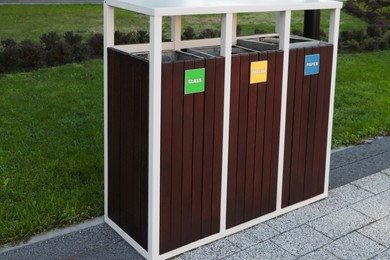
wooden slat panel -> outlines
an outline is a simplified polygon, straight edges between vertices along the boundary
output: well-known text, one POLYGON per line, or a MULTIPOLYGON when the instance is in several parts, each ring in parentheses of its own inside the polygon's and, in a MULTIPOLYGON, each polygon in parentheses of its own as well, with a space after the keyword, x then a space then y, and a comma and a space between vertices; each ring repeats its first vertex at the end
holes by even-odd
POLYGON ((205 93, 205 119, 204 123, 203 168, 202 200, 202 238, 211 234, 212 214, 212 201, 213 161, 213 151, 214 129, 214 116, 215 84, 215 69, 216 63, 215 58, 211 59, 206 59, 206 83, 207 89, 205 93))
MULTIPOLYGON (((193 163, 192 165, 193 153, 193 118, 194 94, 188 94, 184 96, 183 119, 183 160, 182 183, 182 223, 181 221, 182 226, 181 230, 182 238, 182 244, 188 244, 191 240, 192 237, 191 232, 191 216, 192 200, 191 202, 192 192, 191 190, 192 186, 192 171, 193 163)), ((184 71, 189 70, 194 68, 194 61, 184 61, 184 71)))
POLYGON ((275 81, 275 69, 276 57, 275 52, 268 52, 268 64, 269 68, 268 73, 266 100, 265 128, 265 133, 264 154, 263 171, 262 196, 261 215, 268 213, 270 208, 269 202, 270 196, 271 172, 272 147, 272 143, 273 129, 272 130, 274 115, 274 103, 275 81))
POLYGON ((136 161, 134 152, 137 148, 133 138, 136 133, 136 129, 133 125, 137 119, 135 113, 135 99, 134 76, 133 65, 134 61, 129 59, 126 55, 120 55, 120 67, 121 105, 121 170, 121 183, 120 185, 122 201, 122 216, 121 221, 123 228, 128 234, 132 234, 135 240, 139 240, 139 217, 138 206, 140 198, 137 189, 134 185, 139 185, 139 180, 136 175, 135 172, 139 173, 139 166, 136 161), (137 212, 137 214, 130 214, 133 212, 137 212))
POLYGON ((225 57, 216 57, 215 84, 215 107, 214 114, 215 112, 214 129, 214 138, 213 161, 213 177, 212 200, 212 218, 211 233, 213 234, 219 232, 220 228, 220 215, 221 193, 221 185, 222 163, 222 153, 223 131, 224 88, 224 81, 225 61, 225 57))
MULTIPOLYGON (((247 221, 254 218, 253 212, 254 196, 253 198, 254 190, 254 178, 255 146, 256 119, 257 107, 257 90, 258 84, 249 84, 248 97, 248 112, 247 129, 246 152, 246 166, 245 173, 246 171, 245 184, 245 199, 244 216, 244 220, 247 221)), ((259 57, 258 53, 250 53, 249 56, 250 62, 258 61, 259 57)))
MULTIPOLYGON (((300 135, 298 165, 297 173, 296 177, 297 179, 296 188, 295 192, 297 201, 303 201, 304 189, 305 170, 306 156, 307 131, 308 121, 310 90, 310 82, 311 76, 304 76, 303 82, 302 93, 302 97, 300 129, 300 135)), ((305 56, 312 54, 312 48, 305 48, 305 56)))
POLYGON ((269 208, 269 212, 275 211, 276 209, 277 180, 278 174, 279 143, 280 124, 281 104, 282 81, 283 73, 283 51, 277 51, 276 54, 275 75, 274 96, 273 122, 273 126, 272 127, 273 131, 272 136, 272 147, 271 170, 270 185, 269 208))
POLYGON ((291 172, 292 143, 294 111, 295 82, 296 72, 296 67, 297 49, 290 49, 289 65, 288 86, 287 100, 286 119, 285 142, 284 159, 283 182, 282 208, 289 205, 290 182, 291 172))
POLYGON ((238 119, 240 80, 240 55, 232 55, 231 80, 230 110, 229 135, 229 142, 228 165, 228 181, 227 208, 227 218, 226 222, 227 228, 233 227, 235 224, 235 207, 236 203, 237 163, 238 125, 238 119))
MULTIPOLYGON (((303 199, 307 199, 311 197, 312 182, 312 178, 319 173, 312 171, 313 163, 314 141, 315 130, 316 110, 317 97, 318 81, 318 74, 310 76, 310 88, 308 113, 307 132, 306 154, 305 157, 305 167, 304 174, 305 172, 304 183, 304 194, 303 199)), ((316 47, 312 49, 312 54, 318 54, 320 48, 316 47)))
POLYGON ((297 196, 298 182, 298 178, 299 152, 299 148, 301 133, 300 135, 301 127, 301 121, 302 99, 303 84, 304 64, 304 58, 305 53, 303 48, 297 50, 296 76, 295 83, 294 109, 293 130, 293 134, 291 164, 290 192, 289 197, 290 205, 295 203, 299 201, 297 196))
MULTIPOLYGON (((253 215, 257 217, 261 215, 262 190, 262 186, 264 157, 264 143, 265 121, 266 99, 267 83, 259 83, 257 87, 257 95, 256 128, 255 149, 254 184, 254 190, 253 215)), ((259 60, 267 60, 267 53, 259 53, 259 60)))
POLYGON ((171 238, 172 248, 176 248, 181 245, 181 241, 182 203, 182 166, 183 156, 182 158, 183 150, 182 152, 183 147, 182 143, 183 137, 183 100, 184 92, 183 88, 184 76, 183 78, 184 70, 184 63, 180 61, 173 63, 173 96, 172 135, 172 205, 172 221, 171 238))
POLYGON ((108 215, 114 222, 119 223, 120 219, 120 203, 121 199, 119 186, 120 180, 120 96, 119 73, 119 60, 115 51, 108 49, 108 133, 108 173, 109 171, 108 180, 108 215))
POLYGON ((173 69, 173 63, 167 63, 162 65, 162 92, 161 115, 161 175, 160 202, 161 200, 160 209, 160 253, 165 253, 171 249, 169 245, 171 241, 171 229, 172 225, 171 220, 171 213, 172 209, 171 204, 171 194, 172 190, 171 184, 172 180, 171 176, 172 170, 172 104, 173 106, 172 97, 173 69))
POLYGON ((241 54, 240 81, 240 93, 239 104, 238 139, 237 169, 237 180, 236 203, 235 218, 236 224, 244 222, 245 189, 245 183, 246 169, 245 165, 246 161, 246 147, 247 131, 248 109, 248 102, 249 80, 249 54, 241 54))
POLYGON ((326 69, 325 82, 324 109, 324 113, 322 118, 323 120, 321 132, 321 150, 319 170, 319 181, 315 195, 316 194, 321 194, 324 190, 325 173, 326 155, 327 144, 328 124, 329 115, 330 101, 330 92, 331 82, 332 64, 333 50, 333 45, 329 45, 327 48, 327 52, 326 56, 328 57, 326 61, 326 69))
POLYGON ((139 101, 140 105, 140 126, 138 135, 140 142, 140 174, 140 202, 139 209, 141 213, 140 220, 140 245, 147 250, 148 248, 148 206, 148 162, 149 152, 148 154, 149 132, 149 76, 145 76, 149 74, 149 64, 145 62, 140 64, 139 69, 140 77, 139 88, 141 92, 139 101), (144 72, 143 76, 140 75, 144 72))
MULTIPOLYGON (((203 137, 204 115, 204 93, 205 92, 194 94, 194 130, 193 153, 193 165, 192 198, 192 241, 195 241, 201 238, 201 231, 202 209, 202 190, 203 156, 203 137)), ((204 60, 195 60, 195 68, 204 68, 205 64, 204 60)))

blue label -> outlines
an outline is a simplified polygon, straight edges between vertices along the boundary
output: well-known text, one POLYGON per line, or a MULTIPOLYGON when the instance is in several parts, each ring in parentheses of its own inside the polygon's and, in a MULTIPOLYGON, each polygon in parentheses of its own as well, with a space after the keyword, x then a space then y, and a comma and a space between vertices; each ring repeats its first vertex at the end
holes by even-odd
POLYGON ((314 54, 312 55, 306 55, 305 58, 305 69, 304 74, 305 76, 310 75, 314 75, 319 73, 320 61, 320 54, 314 54))

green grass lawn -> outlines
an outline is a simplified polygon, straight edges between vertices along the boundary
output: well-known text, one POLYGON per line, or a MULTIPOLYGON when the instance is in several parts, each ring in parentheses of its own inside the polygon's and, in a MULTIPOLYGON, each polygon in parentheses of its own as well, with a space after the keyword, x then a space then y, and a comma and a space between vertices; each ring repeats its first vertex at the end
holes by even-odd
MULTIPOLYGON (((103 75, 102 60, 91 60, 80 64, 73 64, 23 73, 0 75, 0 244, 16 241, 52 228, 66 225, 103 214, 103 75)), ((367 137, 380 135, 390 130, 390 75, 388 71, 390 64, 390 51, 355 54, 343 54, 339 56, 335 106, 333 140, 331 144, 335 147, 356 143, 367 137)), ((0 40, 10 37, 19 40, 30 38, 38 41, 40 34, 51 31, 63 32, 74 31, 87 37, 93 33, 102 31, 102 5, 68 5, 64 6, 4 5, 0 9, 0 18, 2 25, 0 32, 0 40)), ((243 14, 238 17, 244 34, 250 33, 261 25, 267 30, 273 30, 273 14, 243 14)), ((118 11, 116 28, 122 31, 148 28, 147 19, 143 16, 135 16, 124 11, 118 11)), ((191 25, 198 31, 219 24, 217 16, 184 17, 183 26, 191 25)), ((366 23, 342 12, 342 30, 351 30, 367 27, 366 23)), ((293 12, 293 29, 302 27, 302 13, 293 12)), ((325 30, 327 22, 325 18, 329 15, 324 11, 322 25, 325 30)), ((169 31, 169 19, 164 19, 165 31, 169 31)))
POLYGON ((390 50, 383 51, 353 54, 341 54, 338 59, 337 80, 335 98, 334 124, 332 144, 336 147, 358 143, 364 138, 381 135, 390 131, 390 76, 389 72, 390 64, 390 50))
POLYGON ((80 64, 74 64, 26 73, 0 75, 0 244, 20 239, 55 227, 67 225, 89 218, 103 214, 103 72, 101 60, 93 60, 80 64))
MULTIPOLYGON (((61 33, 68 31, 72 31, 78 33, 87 38, 93 33, 99 32, 103 32, 103 9, 102 5, 2 5, 0 9, 0 20, 2 25, 0 31, 0 39, 13 38, 18 41, 26 39, 30 39, 38 41, 42 33, 46 33, 50 31, 55 31, 61 33)), ((267 31, 274 31, 274 13, 257 13, 239 14, 238 23, 241 25, 243 34, 253 34, 256 27, 267 31)), ((121 31, 127 31, 139 29, 148 30, 149 24, 147 16, 137 14, 117 8, 115 12, 116 18, 115 28, 121 31)), ((183 17, 183 27, 192 26, 197 34, 202 30, 206 28, 220 28, 220 15, 203 15, 201 16, 189 16, 183 17)), ((341 30, 354 30, 368 27, 365 22, 348 14, 341 12, 341 30)), ((291 27, 302 30, 303 26, 303 12, 296 11, 292 13, 293 18, 291 27)), ((322 11, 321 26, 326 32, 328 29, 329 11, 322 11)), ((164 20, 164 34, 169 35, 170 21, 167 16, 164 20)))

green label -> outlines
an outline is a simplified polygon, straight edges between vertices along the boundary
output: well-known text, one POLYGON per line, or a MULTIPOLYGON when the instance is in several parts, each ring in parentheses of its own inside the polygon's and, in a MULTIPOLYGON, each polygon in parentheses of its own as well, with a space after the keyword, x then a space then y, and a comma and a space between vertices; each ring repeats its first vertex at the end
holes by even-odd
POLYGON ((199 68, 201 69, 196 69, 186 70, 185 73, 185 85, 184 94, 192 94, 202 92, 206 91, 205 90, 205 68, 199 68))

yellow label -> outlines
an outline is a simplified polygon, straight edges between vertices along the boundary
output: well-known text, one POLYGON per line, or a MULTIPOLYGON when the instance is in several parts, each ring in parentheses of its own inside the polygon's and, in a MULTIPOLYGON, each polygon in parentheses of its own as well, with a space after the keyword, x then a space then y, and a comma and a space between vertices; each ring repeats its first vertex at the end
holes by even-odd
POLYGON ((255 62, 251 62, 250 71, 250 84, 260 83, 265 82, 267 82, 267 75, 268 65, 268 61, 257 61, 255 62))

